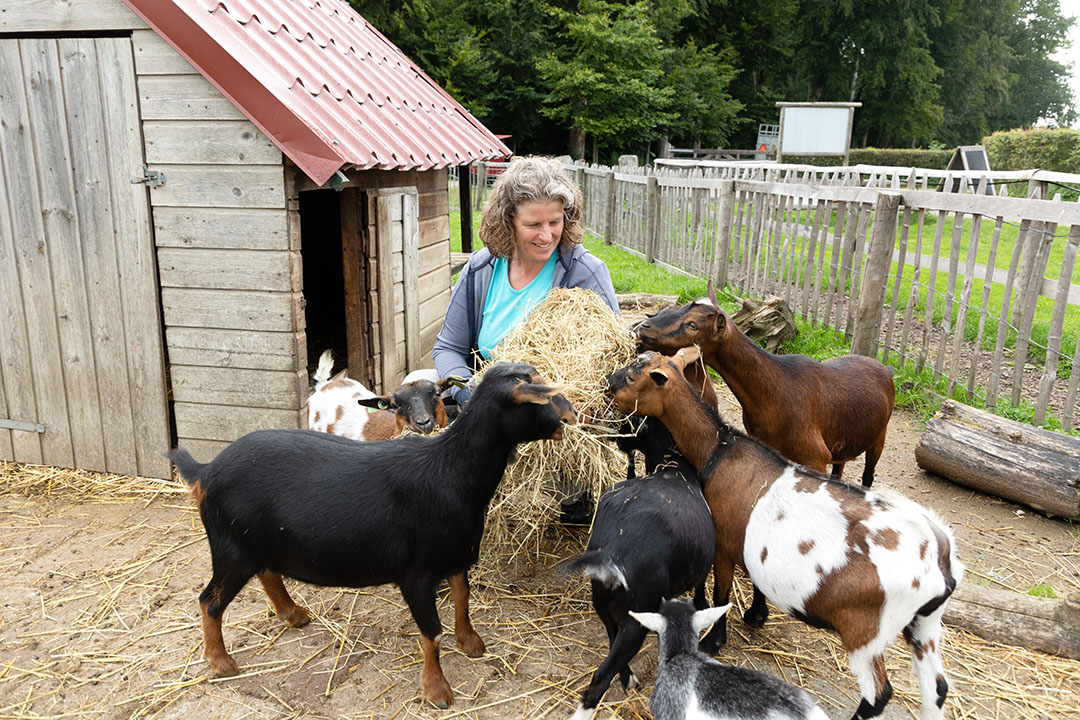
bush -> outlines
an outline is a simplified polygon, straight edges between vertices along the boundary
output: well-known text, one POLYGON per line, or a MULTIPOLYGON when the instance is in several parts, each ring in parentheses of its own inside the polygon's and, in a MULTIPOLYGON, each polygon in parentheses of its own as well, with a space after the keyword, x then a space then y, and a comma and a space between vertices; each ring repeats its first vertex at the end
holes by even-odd
MULTIPOLYGON (((944 169, 952 155, 954 148, 944 150, 910 149, 856 148, 849 150, 849 165, 863 164, 894 167, 911 168, 944 169)), ((785 162, 823 166, 839 166, 842 162, 842 158, 833 156, 787 156, 785 162)))
POLYGON ((899 149, 859 148, 850 150, 849 159, 850 164, 861 164, 910 168, 945 169, 955 149, 899 149))
POLYGON ((1057 129, 1025 129, 996 132, 982 139, 982 143, 986 148, 991 168, 995 170, 1022 170, 1039 169, 1070 173, 1080 173, 1080 131, 1067 128, 1057 129))

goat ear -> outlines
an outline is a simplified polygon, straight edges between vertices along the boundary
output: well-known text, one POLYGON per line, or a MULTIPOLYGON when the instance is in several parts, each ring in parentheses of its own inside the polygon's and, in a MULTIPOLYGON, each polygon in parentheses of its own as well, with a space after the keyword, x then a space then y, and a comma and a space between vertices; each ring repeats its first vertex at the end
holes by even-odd
POLYGON ((725 330, 728 320, 726 313, 717 306, 717 312, 713 320, 713 337, 719 337, 725 330))
POLYGON ((373 396, 375 397, 358 399, 357 403, 361 406, 382 410, 387 410, 393 408, 392 398, 388 396, 373 396))
POLYGON ((639 622, 642 626, 659 634, 666 626, 666 620, 661 614, 650 612, 639 612, 629 611, 630 616, 639 622))
POLYGON ((510 395, 515 404, 531 403, 536 404, 549 404, 552 397, 559 394, 561 390, 560 387, 528 383, 524 383, 517 386, 512 390, 510 395))
POLYGON ((679 349, 673 358, 677 364, 683 369, 687 366, 696 362, 701 358, 700 349, 696 344, 679 349))
POLYGON ((457 376, 447 376, 435 382, 437 388, 440 393, 445 391, 449 386, 464 387, 468 384, 468 379, 457 376))
POLYGON ((707 296, 718 309, 720 306, 718 301, 714 283, 714 281, 710 278, 707 284, 707 296))
POLYGON ((692 621, 694 631, 699 634, 704 630, 710 627, 727 613, 731 606, 729 603, 722 606, 709 608, 695 612, 692 621))
POLYGON ((654 369, 649 372, 649 376, 657 386, 663 386, 667 382, 669 378, 662 370, 654 369))

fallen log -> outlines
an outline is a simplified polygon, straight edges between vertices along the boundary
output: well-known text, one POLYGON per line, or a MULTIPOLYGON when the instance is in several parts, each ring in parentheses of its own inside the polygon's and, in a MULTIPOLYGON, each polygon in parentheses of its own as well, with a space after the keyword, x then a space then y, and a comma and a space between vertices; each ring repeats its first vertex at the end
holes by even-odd
POLYGON ((963 582, 958 586, 946 605, 944 620, 947 624, 965 629, 985 639, 1002 644, 1018 646, 1066 658, 1080 659, 1080 595, 1072 595, 1065 599, 1049 599, 1023 595, 1007 590, 994 589, 963 582))
POLYGON ((917 463, 923 469, 968 487, 1028 506, 1048 515, 1080 519, 1080 438, 1052 432, 997 416, 947 399, 927 426, 915 451, 917 463))

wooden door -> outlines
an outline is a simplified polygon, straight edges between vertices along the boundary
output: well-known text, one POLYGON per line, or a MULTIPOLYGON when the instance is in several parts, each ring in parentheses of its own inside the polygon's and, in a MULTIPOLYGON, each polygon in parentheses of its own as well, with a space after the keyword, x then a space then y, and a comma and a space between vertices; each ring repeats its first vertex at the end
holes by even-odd
POLYGON ((127 37, 0 38, 0 392, 0 458, 132 475, 169 477, 169 465, 162 455, 170 446, 157 280, 146 186, 131 180, 143 176, 143 155, 131 39, 127 37))

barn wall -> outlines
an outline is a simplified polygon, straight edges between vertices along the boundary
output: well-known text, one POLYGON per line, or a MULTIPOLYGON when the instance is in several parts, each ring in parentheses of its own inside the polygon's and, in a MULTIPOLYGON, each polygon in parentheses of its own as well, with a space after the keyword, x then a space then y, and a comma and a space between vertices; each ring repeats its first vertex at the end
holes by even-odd
POLYGON ((428 171, 366 171, 350 176, 357 185, 368 192, 367 237, 373 239, 368 246, 368 281, 372 339, 375 357, 382 357, 383 363, 373 363, 377 386, 386 387, 382 374, 382 366, 391 367, 396 374, 389 384, 394 386, 405 372, 422 367, 432 367, 431 351, 449 302, 450 287, 447 171, 443 169, 428 171), (415 268, 407 268, 403 253, 402 229, 410 227, 402 215, 402 206, 394 205, 389 219, 392 235, 390 240, 393 284, 392 303, 383 295, 379 282, 379 252, 375 240, 379 237, 377 197, 415 188, 417 254, 408 264, 415 263, 415 268), (383 356, 382 338, 387 336, 380 325, 380 318, 389 314, 392 307, 395 344, 393 356, 383 356), (415 349, 407 340, 413 333, 412 323, 406 323, 408 299, 408 318, 416 317, 415 349), (410 284, 411 292, 405 293, 406 282, 410 284), (379 313, 380 302, 385 311, 379 313))
POLYGON ((288 190, 283 155, 252 123, 152 30, 135 30, 133 39, 146 159, 150 169, 165 172, 167 183, 150 191, 160 278, 162 308, 178 442, 206 461, 231 440, 255 429, 302 427, 307 384, 298 224, 295 205, 287 202, 288 190))

